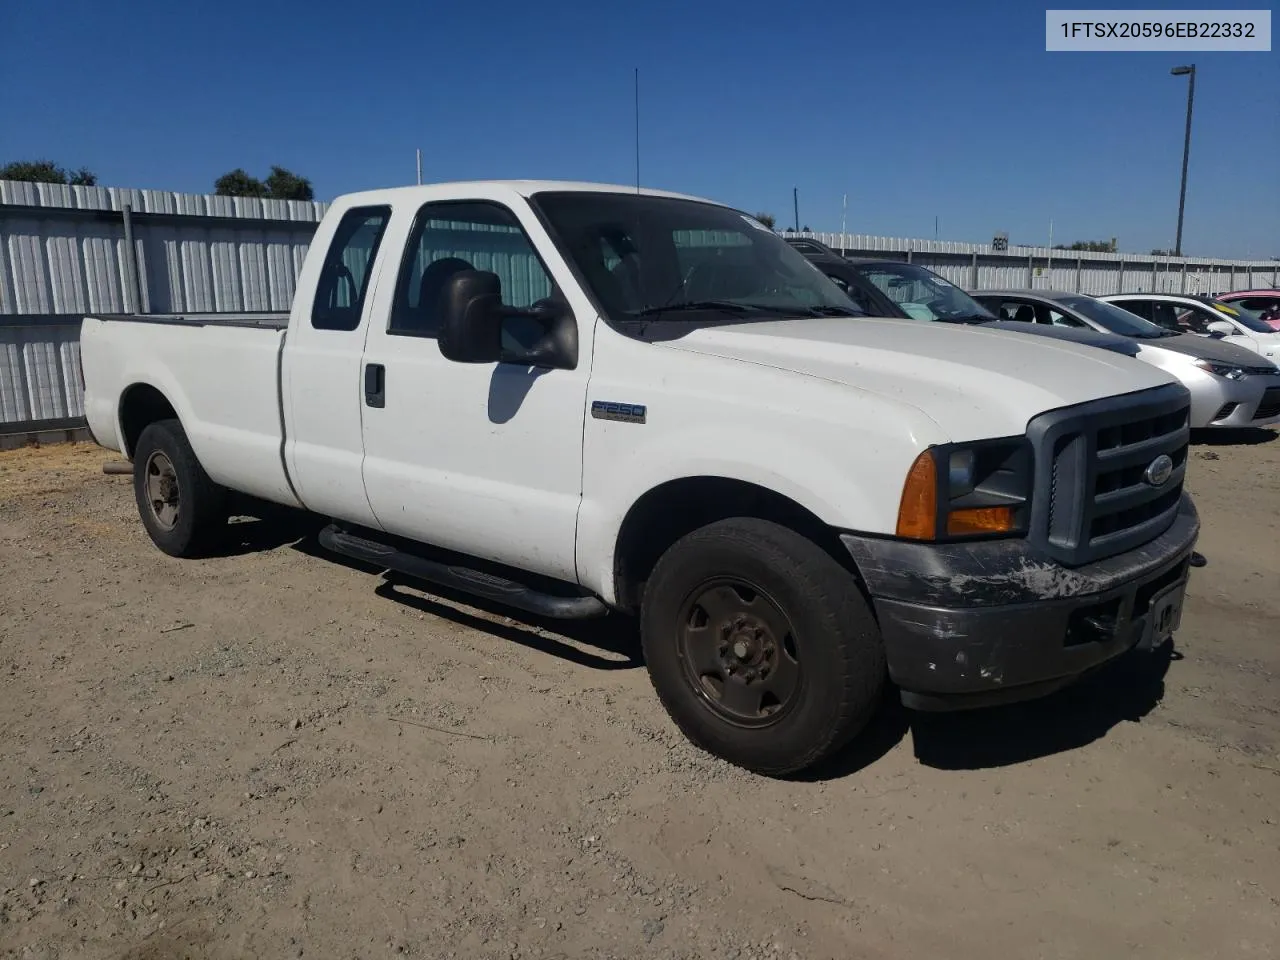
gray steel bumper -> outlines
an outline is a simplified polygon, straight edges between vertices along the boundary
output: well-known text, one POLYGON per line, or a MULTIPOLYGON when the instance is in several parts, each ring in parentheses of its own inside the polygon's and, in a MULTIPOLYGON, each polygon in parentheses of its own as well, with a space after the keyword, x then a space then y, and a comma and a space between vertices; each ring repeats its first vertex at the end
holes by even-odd
POLYGON ((1154 626, 1149 622, 1153 599, 1184 591, 1191 554, 1200 530, 1198 516, 1190 497, 1184 494, 1174 523, 1160 536, 1132 551, 1077 568, 1063 567, 1021 541, 990 541, 959 544, 925 544, 847 534, 841 537, 863 576, 874 602, 892 678, 902 690, 904 704, 920 709, 960 709, 1039 696, 1067 684, 1130 649, 1151 642, 1154 626))

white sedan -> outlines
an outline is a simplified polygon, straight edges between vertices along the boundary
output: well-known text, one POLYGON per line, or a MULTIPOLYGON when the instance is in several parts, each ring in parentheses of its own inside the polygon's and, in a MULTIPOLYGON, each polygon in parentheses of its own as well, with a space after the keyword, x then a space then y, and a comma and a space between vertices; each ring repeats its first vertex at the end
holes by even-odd
POLYGON ((1212 298, 1186 295, 1137 293, 1104 296, 1099 298, 1171 330, 1216 338, 1242 346, 1275 361, 1280 357, 1280 332, 1238 307, 1212 298))

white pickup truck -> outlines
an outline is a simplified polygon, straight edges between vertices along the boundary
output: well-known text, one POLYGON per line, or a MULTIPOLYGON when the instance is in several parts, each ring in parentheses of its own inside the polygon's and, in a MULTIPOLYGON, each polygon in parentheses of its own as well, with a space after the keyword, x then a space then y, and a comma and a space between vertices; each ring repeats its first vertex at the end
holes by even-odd
POLYGON ((289 316, 105 316, 84 318, 81 349, 89 426, 98 442, 131 458, 141 522, 161 550, 183 558, 207 550, 225 523, 229 489, 332 518, 320 539, 327 549, 539 615, 567 618, 638 612, 646 665, 663 706, 691 740, 729 761, 772 776, 796 772, 829 755, 865 727, 890 679, 913 709, 952 709, 1035 696, 1060 687, 1127 650, 1162 645, 1177 625, 1199 522, 1183 484, 1189 440, 1187 391, 1159 369, 1099 349, 994 331, 868 317, 801 255, 751 217, 713 202, 656 191, 551 182, 472 182, 381 190, 340 197, 317 228, 289 316))

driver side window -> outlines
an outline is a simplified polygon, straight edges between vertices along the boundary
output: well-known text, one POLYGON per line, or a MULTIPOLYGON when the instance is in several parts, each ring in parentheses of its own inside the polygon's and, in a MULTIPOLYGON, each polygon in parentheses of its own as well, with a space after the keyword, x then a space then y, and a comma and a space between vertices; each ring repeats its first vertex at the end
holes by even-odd
POLYGON ((845 295, 849 297, 860 310, 869 315, 874 316, 877 312, 874 304, 866 292, 855 284, 851 284, 844 279, 832 273, 827 273, 823 274, 836 285, 845 295))
POLYGON ((1048 308, 1048 315, 1050 324, 1057 327, 1079 328, 1087 326, 1073 317, 1068 316, 1054 309, 1048 308))
POLYGON ((1209 334, 1208 323, 1214 320, 1224 319, 1219 315, 1213 314, 1209 311, 1196 308, 1186 310, 1177 316, 1177 326, 1183 332, 1188 332, 1200 334, 1209 334))
MULTIPOLYGON (((503 305, 522 309, 552 296, 554 286, 532 243, 511 211, 497 203, 482 201, 428 203, 420 209, 408 241, 388 329, 389 334, 433 338, 438 336, 442 319, 441 302, 451 277, 464 270, 490 271, 500 278, 503 305)), ((504 345, 513 348, 532 346, 544 333, 541 324, 531 318, 517 318, 504 323, 504 345)))

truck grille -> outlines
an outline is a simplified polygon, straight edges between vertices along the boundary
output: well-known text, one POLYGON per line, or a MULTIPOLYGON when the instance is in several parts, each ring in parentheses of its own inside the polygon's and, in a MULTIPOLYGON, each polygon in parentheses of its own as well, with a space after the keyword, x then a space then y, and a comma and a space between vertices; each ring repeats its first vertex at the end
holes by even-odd
POLYGON ((1033 499, 1031 539, 1067 566, 1083 564, 1129 550, 1157 536, 1173 523, 1182 494, 1189 440, 1189 396, 1182 386, 1173 385, 1122 397, 1111 398, 1048 413, 1032 420, 1028 431, 1036 450, 1036 491, 1033 499), (1157 486, 1148 475, 1163 454, 1172 462, 1167 478, 1157 486))
POLYGON ((1272 387, 1266 389, 1254 415, 1253 419, 1261 419, 1274 417, 1280 414, 1280 387, 1272 387))

